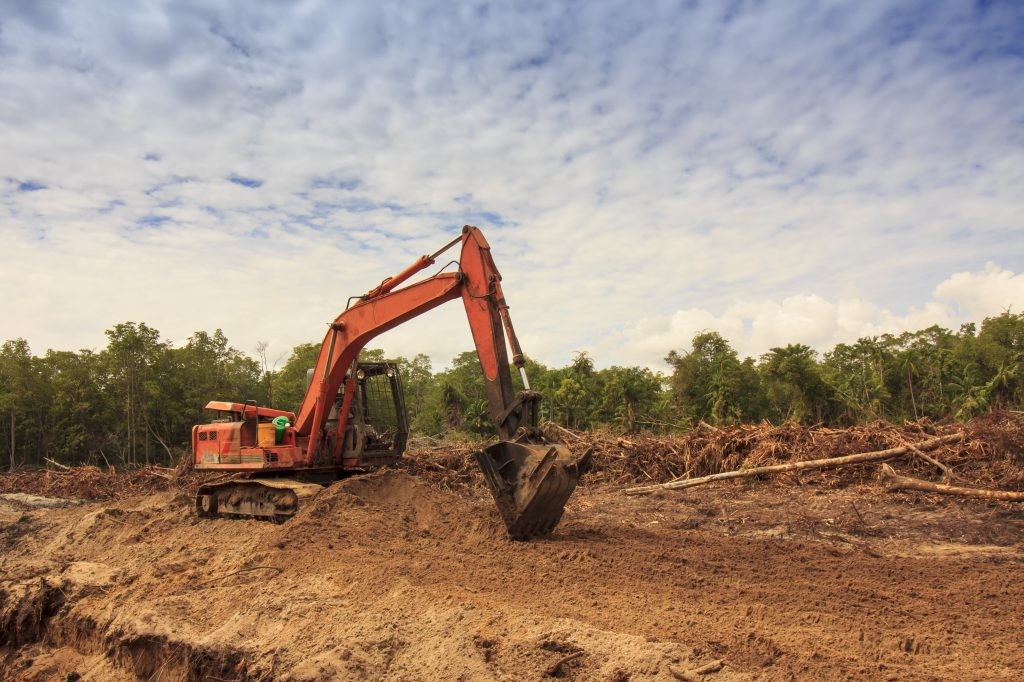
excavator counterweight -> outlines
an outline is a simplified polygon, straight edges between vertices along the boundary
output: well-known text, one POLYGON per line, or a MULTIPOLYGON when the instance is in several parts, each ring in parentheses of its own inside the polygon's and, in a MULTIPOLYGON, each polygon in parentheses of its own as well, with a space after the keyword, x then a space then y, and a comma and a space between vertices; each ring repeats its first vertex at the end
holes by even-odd
POLYGON ((328 327, 299 410, 295 413, 244 403, 213 401, 207 406, 221 415, 218 420, 193 427, 192 442, 195 468, 236 473, 233 477, 200 487, 195 506, 199 517, 234 516, 287 520, 330 479, 398 461, 405 449, 407 433, 405 403, 397 367, 391 363, 359 363, 358 353, 376 336, 449 301, 462 298, 484 379, 488 414, 500 441, 475 455, 510 536, 519 540, 549 533, 560 521, 564 507, 588 465, 588 454, 576 461, 565 447, 547 441, 538 426, 539 393, 530 390, 525 363, 501 287, 501 277, 491 257, 489 245, 477 227, 465 226, 460 236, 435 253, 422 258, 357 298, 328 327), (414 275, 433 264, 441 253, 460 243, 461 251, 456 272, 443 272, 398 288, 414 275), (512 351, 512 364, 520 371, 525 390, 514 392, 506 342, 512 351))

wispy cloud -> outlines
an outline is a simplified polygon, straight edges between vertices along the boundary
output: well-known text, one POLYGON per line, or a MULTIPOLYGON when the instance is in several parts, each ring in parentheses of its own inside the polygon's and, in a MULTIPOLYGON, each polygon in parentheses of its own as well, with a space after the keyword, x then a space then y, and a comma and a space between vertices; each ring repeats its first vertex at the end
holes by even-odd
MULTIPOLYGON (((24 335, 38 348, 102 344, 102 328, 125 318, 144 319, 177 339, 198 328, 220 327, 244 349, 265 338, 280 349, 319 336, 346 299, 447 240, 465 222, 479 222, 487 231, 528 353, 562 363, 578 348, 599 348, 602 363, 650 362, 687 343, 693 319, 724 326, 739 318, 746 349, 791 338, 829 339, 917 319, 915 313, 949 305, 934 288, 956 273, 1024 272, 1024 5, 1010 2, 946 2, 729 3, 593 2, 567 5, 326 3, 239 5, 235 3, 20 3, 7 7, 0 36, 0 178, 17 178, 0 185, 0 234, 13 266, 0 270, 0 291, 14 291, 3 336, 24 335), (224 292, 253 288, 255 271, 260 295, 240 298, 232 310, 197 305, 214 281, 224 292), (174 229, 136 229, 155 218, 174 229)), ((393 331, 380 340, 393 353, 428 352, 441 362, 472 343, 456 309, 393 331)), ((949 323, 1014 303, 993 296, 980 308, 943 307, 949 323)))
POLYGON ((17 188, 19 192, 31 192, 46 189, 46 185, 35 181, 22 181, 17 183, 17 188))
POLYGON ((262 186, 264 181, 257 179, 233 174, 228 177, 229 182, 245 187, 254 189, 262 186))
POLYGON ((143 227, 156 228, 160 227, 171 220, 168 216, 162 215, 146 215, 136 220, 136 224, 143 227))

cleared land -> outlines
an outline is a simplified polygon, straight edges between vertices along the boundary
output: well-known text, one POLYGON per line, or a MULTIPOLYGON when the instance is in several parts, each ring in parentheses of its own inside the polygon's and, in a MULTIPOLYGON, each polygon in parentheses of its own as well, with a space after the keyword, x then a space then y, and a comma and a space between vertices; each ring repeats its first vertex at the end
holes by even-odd
MULTIPOLYGON (((1024 667, 1024 581, 1024 515, 1019 504, 886 492, 869 481, 876 467, 783 480, 728 483, 647 497, 625 496, 620 481, 644 482, 616 459, 655 466, 630 455, 632 446, 656 450, 657 444, 577 436, 599 446, 599 472, 573 497, 561 527, 548 539, 523 544, 506 540, 493 506, 456 451, 434 451, 415 458, 409 466, 337 482, 283 526, 248 520, 198 521, 191 511, 189 480, 137 475, 134 488, 111 476, 104 501, 54 508, 40 508, 23 499, 0 500, 0 675, 7 679, 428 679, 544 679, 650 680, 701 679, 696 669, 719 660, 723 666, 703 679, 1015 679, 1024 667)), ((1006 420, 968 427, 968 439, 988 428, 988 452, 965 445, 935 455, 981 482, 1013 479, 1021 471, 1020 426, 1006 420)), ((69 475, 35 475, 17 482, 26 492, 52 493, 69 475)), ((665 440, 681 459, 689 452, 686 442, 665 440)), ((84 472, 77 485, 95 485, 99 474, 84 472)), ((800 459, 821 452, 789 448, 800 459)), ((706 433, 707 442, 737 435, 706 433)), ((667 469, 682 465, 664 455, 667 469)), ((878 446, 865 438, 862 452, 878 446)))

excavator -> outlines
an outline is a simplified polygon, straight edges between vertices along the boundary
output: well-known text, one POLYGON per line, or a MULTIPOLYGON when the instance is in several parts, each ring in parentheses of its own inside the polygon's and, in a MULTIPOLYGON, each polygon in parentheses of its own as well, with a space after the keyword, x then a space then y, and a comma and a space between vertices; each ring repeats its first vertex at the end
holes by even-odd
POLYGON ((516 336, 489 245, 478 227, 466 225, 459 236, 431 255, 425 255, 361 296, 351 297, 345 310, 329 325, 297 413, 257 405, 255 401, 238 402, 210 401, 206 407, 218 417, 192 428, 192 448, 195 469, 228 472, 234 475, 199 486, 195 502, 199 517, 256 517, 282 522, 290 518, 331 480, 397 462, 405 450, 408 431, 403 392, 397 365, 389 362, 359 362, 359 353, 373 338, 447 302, 462 299, 485 382, 488 414, 500 440, 474 455, 510 537, 524 540, 550 533, 560 521, 566 503, 589 466, 589 453, 575 459, 565 446, 547 441, 538 425, 539 393, 530 389, 523 353, 516 336), (457 244, 462 248, 454 272, 443 268, 433 276, 399 287, 457 244), (523 390, 514 391, 506 340, 512 351, 512 363, 521 374, 523 390))

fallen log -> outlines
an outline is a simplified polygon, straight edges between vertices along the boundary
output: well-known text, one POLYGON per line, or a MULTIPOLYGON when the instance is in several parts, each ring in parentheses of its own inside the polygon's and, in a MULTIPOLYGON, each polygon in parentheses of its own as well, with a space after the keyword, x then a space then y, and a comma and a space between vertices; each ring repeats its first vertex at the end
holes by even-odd
POLYGON ((891 466, 883 463, 880 474, 880 480, 890 491, 909 490, 991 499, 1006 501, 1024 501, 1024 492, 1007 491, 972 488, 934 483, 914 478, 902 476, 895 473, 891 466))
POLYGON ((695 479, 677 479, 664 483, 624 489, 625 494, 634 495, 647 494, 661 490, 675 490, 698 486, 716 481, 759 476, 766 474, 784 473, 794 471, 836 468, 853 464, 882 461, 903 456, 912 452, 914 448, 921 450, 930 449, 943 444, 957 441, 963 439, 963 433, 957 433, 933 438, 916 443, 912 446, 904 446, 883 450, 824 459, 810 460, 717 473, 695 479))
POLYGON ((944 464, 936 459, 931 457, 909 442, 904 441, 904 444, 907 445, 915 456, 923 461, 932 465, 942 471, 946 481, 951 481, 955 480, 952 470, 944 464))

